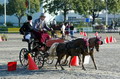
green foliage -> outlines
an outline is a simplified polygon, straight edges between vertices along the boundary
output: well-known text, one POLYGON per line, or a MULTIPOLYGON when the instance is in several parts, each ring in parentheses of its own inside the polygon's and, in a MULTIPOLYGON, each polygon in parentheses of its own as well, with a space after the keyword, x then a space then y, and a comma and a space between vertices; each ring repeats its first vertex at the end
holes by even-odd
POLYGON ((98 14, 101 10, 105 9, 105 1, 101 0, 52 0, 48 1, 50 0, 45 0, 46 4, 45 3, 44 7, 46 10, 47 11, 50 13, 57 14, 59 10, 60 11, 63 11, 64 16, 64 20, 65 20, 67 12, 70 10, 74 10, 76 12, 85 16, 86 18, 88 15, 92 15, 95 21, 95 17, 96 18, 100 15, 98 14))
POLYGON ((3 26, 0 26, 0 32, 4 32, 8 30, 7 27, 3 26))
POLYGON ((7 5, 7 13, 8 15, 12 15, 15 14, 17 16, 21 16, 25 14, 26 10, 25 1, 23 0, 8 0, 9 2, 7 5))
POLYGON ((44 10, 47 11, 51 14, 53 14, 57 15, 58 13, 58 11, 62 11, 64 16, 64 23, 66 20, 66 16, 68 12, 68 11, 73 9, 73 8, 72 4, 73 6, 72 1, 74 0, 44 0, 43 3, 47 3, 42 6, 46 9, 44 10))
POLYGON ((99 12, 104 9, 105 9, 105 4, 103 0, 75 0, 73 1, 75 5, 73 6, 75 7, 74 10, 76 10, 78 13, 86 15, 92 14, 93 10, 95 12, 99 12))
POLYGON ((109 13, 116 14, 120 13, 120 0, 108 0, 107 3, 109 13))
MULTIPOLYGON (((19 27, 20 25, 20 21, 22 17, 26 14, 29 14, 27 13, 28 9, 28 6, 27 8, 25 4, 26 0, 8 0, 7 9, 7 15, 14 15, 18 18, 19 22, 19 27)), ((30 0, 30 12, 31 14, 39 11, 40 5, 40 0, 30 0)))
POLYGON ((30 13, 32 13, 32 14, 36 12, 39 12, 40 8, 40 1, 42 0, 30 0, 30 13))

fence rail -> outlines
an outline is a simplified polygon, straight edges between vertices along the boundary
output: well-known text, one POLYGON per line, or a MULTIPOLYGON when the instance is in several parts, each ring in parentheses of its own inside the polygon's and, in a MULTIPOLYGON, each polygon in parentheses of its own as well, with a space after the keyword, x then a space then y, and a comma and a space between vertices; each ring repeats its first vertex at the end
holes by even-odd
MULTIPOLYGON (((19 29, 21 28, 0 28, 0 33, 19 33, 19 29)), ((93 31, 89 30, 91 31, 87 30, 83 32, 93 33, 95 32, 106 33, 120 33, 120 30, 115 30, 111 29, 113 30, 91 30, 93 31)), ((82 30, 78 29, 80 30, 75 30, 75 33, 79 33, 80 32, 84 30, 82 30)))

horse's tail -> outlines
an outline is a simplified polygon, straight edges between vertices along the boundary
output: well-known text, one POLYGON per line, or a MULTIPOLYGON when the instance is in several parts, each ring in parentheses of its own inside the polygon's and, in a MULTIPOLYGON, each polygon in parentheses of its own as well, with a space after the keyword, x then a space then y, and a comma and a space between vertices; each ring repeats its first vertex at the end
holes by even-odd
POLYGON ((57 55, 56 50, 57 47, 59 43, 53 43, 49 50, 50 51, 48 51, 50 56, 56 56, 57 55))

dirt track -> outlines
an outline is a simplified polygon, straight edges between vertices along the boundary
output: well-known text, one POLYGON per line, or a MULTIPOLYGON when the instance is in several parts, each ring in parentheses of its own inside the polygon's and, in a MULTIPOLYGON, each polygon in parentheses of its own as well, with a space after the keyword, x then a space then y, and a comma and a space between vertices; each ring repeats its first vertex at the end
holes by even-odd
MULTIPOLYGON (((17 34, 8 34, 8 41, 6 42, 0 42, 0 79, 39 79, 48 79, 46 78, 53 79, 120 79, 120 34, 119 36, 116 32, 115 34, 111 33, 104 33, 99 35, 100 37, 101 35, 103 39, 107 36, 112 36, 116 38, 117 39, 117 43, 105 44, 100 47, 100 52, 96 52, 95 55, 95 59, 98 69, 99 70, 95 70, 93 65, 92 61, 87 65, 85 65, 86 71, 82 70, 82 69, 81 65, 77 67, 73 67, 69 68, 68 66, 63 67, 67 70, 61 70, 61 69, 59 66, 58 69, 55 69, 54 64, 50 65, 45 64, 45 66, 41 69, 37 71, 30 71, 22 67, 21 66, 19 62, 18 55, 19 57, 19 52, 21 48, 25 48, 27 47, 27 43, 21 41, 22 37, 21 35, 17 34), (17 69, 16 71, 8 72, 7 69, 7 62, 11 62, 9 61, 17 61, 18 64, 17 69)), ((89 38, 90 37, 94 36, 94 34, 89 34, 89 38)), ((77 36, 81 36, 78 34, 74 35, 77 36)))

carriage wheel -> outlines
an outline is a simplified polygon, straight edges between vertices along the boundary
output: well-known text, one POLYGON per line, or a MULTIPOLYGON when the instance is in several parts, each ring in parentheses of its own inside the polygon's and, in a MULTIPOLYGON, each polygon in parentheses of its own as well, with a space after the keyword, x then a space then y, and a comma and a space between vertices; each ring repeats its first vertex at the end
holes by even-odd
POLYGON ((19 54, 19 58, 21 65, 26 67, 28 64, 28 50, 26 48, 22 48, 19 54))
POLYGON ((52 64, 54 60, 54 58, 46 58, 46 63, 48 64, 52 64))
POLYGON ((35 55, 34 60, 36 64, 39 68, 39 69, 43 67, 44 65, 44 58, 42 54, 41 54, 39 50, 35 55))
POLYGON ((29 49, 32 50, 35 46, 36 45, 34 41, 33 41, 29 43, 29 49))

